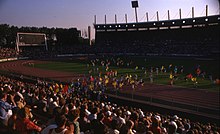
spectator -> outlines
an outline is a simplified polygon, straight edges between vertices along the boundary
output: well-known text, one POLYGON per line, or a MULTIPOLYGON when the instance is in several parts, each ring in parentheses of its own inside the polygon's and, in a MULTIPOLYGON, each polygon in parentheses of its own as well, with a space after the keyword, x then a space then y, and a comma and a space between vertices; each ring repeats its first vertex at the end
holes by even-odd
POLYGON ((49 132, 49 134, 69 134, 70 133, 66 127, 67 118, 63 115, 59 116, 58 115, 55 119, 55 120, 57 127, 58 128, 51 129, 49 132))
POLYGON ((80 113, 79 109, 74 109, 70 111, 69 110, 68 117, 69 121, 74 125, 74 134, 80 134, 80 126, 78 125, 80 125, 78 121, 80 114, 80 113))
POLYGON ((96 133, 99 134, 97 133, 104 134, 107 132, 107 127, 103 122, 104 118, 104 114, 102 113, 98 113, 97 117, 97 121, 96 119, 97 123, 94 127, 94 133, 96 133))
POLYGON ((57 128, 57 124, 56 123, 55 118, 62 115, 61 112, 62 114, 61 109, 60 107, 55 107, 53 110, 52 118, 50 119, 49 120, 46 125, 48 126, 42 130, 41 134, 48 134, 50 130, 50 129, 54 129, 57 128))
POLYGON ((43 129, 37 125, 29 119, 27 114, 25 110, 25 108, 23 108, 18 111, 18 116, 16 120, 16 130, 18 133, 27 134, 34 132, 34 131, 39 132, 43 129))
POLYGON ((119 123, 117 120, 112 120, 111 125, 109 128, 108 133, 111 134, 119 134, 120 133, 119 130, 119 125, 118 127, 119 123))
POLYGON ((152 124, 149 129, 151 131, 155 134, 162 134, 162 131, 159 125, 159 121, 157 117, 152 117, 151 120, 152 120, 152 124))
POLYGON ((111 114, 113 113, 109 111, 108 110, 105 114, 105 116, 103 122, 105 124, 109 127, 111 126, 112 118, 111 114))
MULTIPOLYGON (((113 120, 117 120, 119 124, 118 123, 119 127, 120 128, 124 123, 125 125, 125 119, 121 117, 122 115, 122 110, 118 109, 116 114, 117 115, 113 117, 113 120)), ((126 127, 125 126, 125 128, 126 128, 126 127)))
POLYGON ((177 126, 176 122, 172 121, 171 121, 168 127, 168 134, 177 134, 176 130, 177 132, 177 126))
POLYGON ((87 131, 90 129, 90 122, 87 117, 86 112, 81 110, 80 115, 79 121, 80 131, 85 133, 87 131))
POLYGON ((130 120, 126 122, 126 124, 128 127, 128 134, 134 134, 133 130, 134 131, 133 129, 134 127, 134 122, 131 120, 130 120))
POLYGON ((98 107, 94 107, 91 112, 91 113, 88 117, 88 118, 90 121, 90 123, 93 119, 97 119, 97 115, 99 112, 99 108, 98 107))
POLYGON ((0 125, 3 126, 3 125, 7 126, 9 117, 12 115, 12 111, 11 111, 16 105, 14 101, 14 100, 13 96, 9 94, 9 96, 6 91, 0 91, 0 125), (6 102, 8 95, 9 97, 9 98, 13 104, 14 105, 12 105, 7 102, 6 102))
POLYGON ((12 109, 12 113, 13 113, 11 117, 9 118, 8 123, 8 129, 9 133, 15 133, 16 134, 16 124, 17 116, 19 109, 20 108, 16 107, 12 109))
POLYGON ((18 108, 20 108, 20 109, 24 107, 25 105, 23 102, 22 98, 18 95, 15 95, 14 100, 18 108))

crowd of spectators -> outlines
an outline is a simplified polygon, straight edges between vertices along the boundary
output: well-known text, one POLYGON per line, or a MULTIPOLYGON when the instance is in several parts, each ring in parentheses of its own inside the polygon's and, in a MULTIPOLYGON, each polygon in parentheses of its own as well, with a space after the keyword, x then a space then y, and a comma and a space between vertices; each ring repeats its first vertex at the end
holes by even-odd
POLYGON ((121 54, 125 54, 144 55, 148 55, 169 56, 175 55, 184 56, 200 56, 198 57, 205 56, 217 56, 218 52, 215 51, 219 49, 214 48, 216 47, 211 48, 203 47, 193 46, 181 47, 178 45, 173 45, 161 44, 163 45, 148 44, 147 46, 133 45, 132 44, 128 45, 118 44, 118 46, 117 47, 105 46, 95 46, 83 48, 67 47, 61 47, 60 49, 47 51, 44 49, 37 49, 37 48, 25 50, 21 50, 19 54, 18 55, 15 49, 7 48, 0 49, 0 59, 10 58, 21 57, 27 57, 36 59, 36 58, 40 59, 47 58, 53 58, 58 56, 56 55, 69 54, 104 54, 102 53, 109 54, 116 54, 114 55, 121 54))
POLYGON ((0 59, 9 58, 13 58, 17 56, 17 53, 14 48, 1 48, 0 46, 0 59))
MULTIPOLYGON (((219 25, 214 26, 205 26, 189 28, 183 28, 174 29, 170 28, 166 29, 148 30, 144 30, 138 29, 140 30, 129 31, 129 29, 124 31, 119 30, 112 31, 108 31, 109 29, 101 31, 96 30, 96 44, 101 48, 106 48, 104 47, 116 49, 117 52, 121 50, 130 53, 135 53, 140 54, 149 53, 153 54, 164 55, 164 56, 173 54, 184 55, 214 56, 219 55, 219 37, 215 33, 219 29, 219 25)), ((111 49, 103 49, 106 51, 111 51, 111 49)))
POLYGON ((50 50, 47 51, 45 47, 25 47, 27 48, 23 48, 19 50, 19 57, 27 57, 31 59, 43 59, 47 58, 47 59, 55 57, 58 53, 56 51, 50 50))
POLYGON ((201 41, 189 42, 185 41, 181 42, 173 40, 169 40, 159 41, 161 40, 151 42, 147 41, 136 40, 132 41, 126 42, 121 41, 117 42, 112 41, 108 41, 98 44, 96 44, 92 46, 78 44, 80 45, 76 45, 70 46, 72 45, 58 46, 48 46, 48 51, 46 51, 45 47, 25 47, 21 48, 19 54, 17 53, 15 49, 9 48, 1 48, 0 51, 0 59, 7 58, 22 57, 39 58, 37 59, 48 58, 53 58, 57 56, 57 55, 68 54, 104 54, 102 53, 111 54, 124 54, 147 55, 170 56, 176 55, 182 56, 186 56, 213 57, 219 56, 218 42, 214 42, 210 43, 206 41, 201 41))
POLYGON ((199 122, 194 122, 188 119, 182 118, 177 115, 162 115, 162 114, 149 111, 145 111, 137 107, 132 107, 128 105, 119 105, 111 101, 98 87, 91 90, 86 83, 85 85, 82 80, 76 80, 71 83, 68 89, 59 83, 49 83, 44 81, 40 81, 33 83, 25 82, 25 80, 17 80, 4 76, 0 76, 0 133, 19 133, 26 134, 33 133, 52 134, 56 133, 75 134, 147 134, 160 134, 164 133, 170 134, 174 134, 178 133, 183 134, 198 134, 207 133, 219 134, 220 130, 219 125, 208 123, 204 124, 199 122))
POLYGON ((166 56, 176 55, 189 56, 189 55, 194 56, 215 56, 219 54, 218 47, 218 42, 212 43, 207 42, 203 41, 195 41, 191 42, 183 41, 169 40, 159 41, 161 40, 150 42, 152 41, 136 40, 135 41, 125 42, 127 41, 121 42, 122 41, 117 42, 111 41, 107 41, 99 44, 98 43, 96 47, 94 47, 97 52, 108 53, 122 53, 124 54, 129 53, 133 53, 139 55, 143 55, 148 54, 166 56))

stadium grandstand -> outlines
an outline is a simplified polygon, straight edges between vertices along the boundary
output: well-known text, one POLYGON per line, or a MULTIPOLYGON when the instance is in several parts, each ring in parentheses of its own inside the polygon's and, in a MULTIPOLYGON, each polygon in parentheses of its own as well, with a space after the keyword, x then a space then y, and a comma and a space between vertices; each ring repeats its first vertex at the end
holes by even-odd
POLYGON ((191 18, 178 19, 172 20, 154 21, 134 23, 125 23, 103 24, 94 24, 95 29, 96 45, 102 48, 107 53, 111 53, 113 50, 108 48, 115 48, 115 53, 133 53, 147 55, 161 55, 198 56, 219 56, 219 41, 220 19, 220 15, 213 15, 215 16, 210 16, 191 18))

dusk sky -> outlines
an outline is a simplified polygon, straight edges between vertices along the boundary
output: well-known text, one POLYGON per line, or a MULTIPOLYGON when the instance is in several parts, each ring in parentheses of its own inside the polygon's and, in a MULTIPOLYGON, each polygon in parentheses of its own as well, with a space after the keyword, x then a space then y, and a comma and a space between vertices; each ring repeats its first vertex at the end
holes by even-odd
MULTIPOLYGON (((117 20, 119 24, 125 22, 125 14, 129 15, 128 16, 128 22, 135 22, 134 9, 131 8, 131 0, 0 0, 0 24, 5 24, 14 25, 19 27, 24 26, 28 26, 43 27, 41 26, 51 27, 66 28, 75 27, 80 30, 87 29, 88 26, 92 26, 94 21, 94 15, 98 16, 97 17, 97 23, 104 23, 104 16, 107 15, 107 23, 114 23, 114 15, 117 14, 117 20)), ((205 16, 205 6, 208 5, 209 7, 209 15, 214 15, 219 14, 219 0, 139 0, 138 17, 138 21, 146 21, 145 13, 148 12, 150 21, 156 20, 156 12, 159 11, 159 16, 160 20, 167 20, 167 10, 170 10, 170 15, 171 19, 175 19, 179 18, 178 11, 181 7, 182 13, 182 18, 191 18, 191 10, 194 6, 195 13, 195 17, 205 16)))

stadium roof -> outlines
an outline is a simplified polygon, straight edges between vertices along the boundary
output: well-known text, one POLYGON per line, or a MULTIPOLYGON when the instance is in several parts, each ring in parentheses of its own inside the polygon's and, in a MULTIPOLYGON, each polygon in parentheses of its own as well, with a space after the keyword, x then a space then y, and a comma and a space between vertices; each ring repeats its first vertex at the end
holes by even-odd
POLYGON ((120 23, 102 24, 94 24, 96 31, 106 31, 110 30, 112 31, 123 30, 127 30, 131 29, 135 30, 148 30, 152 28, 157 28, 155 29, 161 28, 159 29, 163 28, 178 27, 183 27, 192 26, 190 27, 197 26, 215 25, 219 25, 220 23, 220 15, 212 15, 214 16, 210 16, 191 18, 187 18, 171 20, 155 21, 144 22, 132 23, 120 23))

